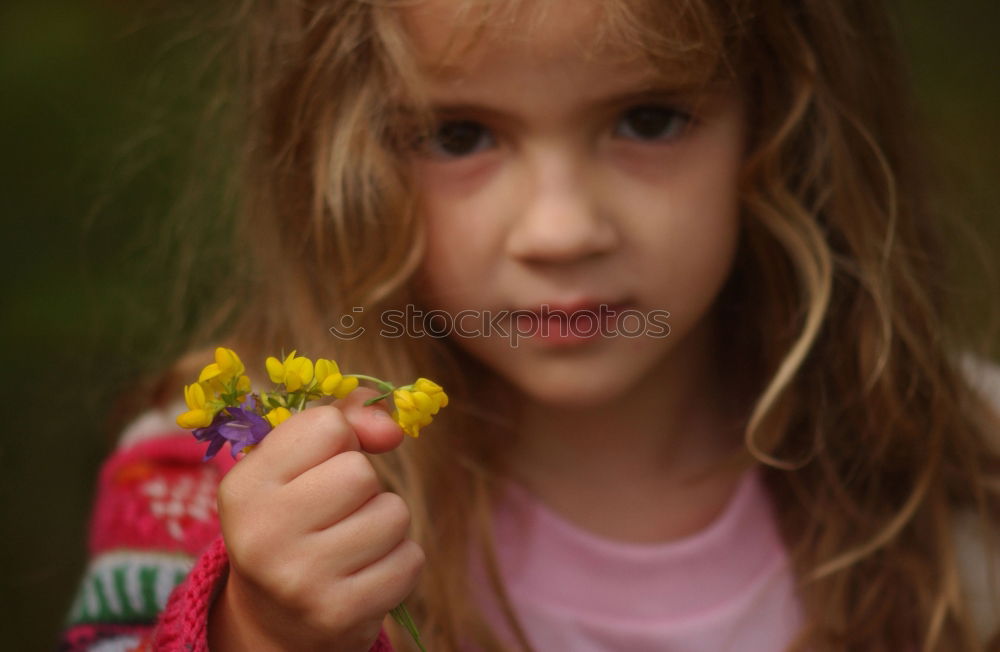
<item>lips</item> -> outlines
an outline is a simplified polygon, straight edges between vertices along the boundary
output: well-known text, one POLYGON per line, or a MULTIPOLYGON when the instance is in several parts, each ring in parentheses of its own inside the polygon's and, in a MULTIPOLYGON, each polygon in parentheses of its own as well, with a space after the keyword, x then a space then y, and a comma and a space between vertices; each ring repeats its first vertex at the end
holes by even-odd
POLYGON ((514 313, 518 334, 523 337, 528 336, 534 341, 542 343, 547 347, 561 348, 582 346, 586 342, 603 337, 613 337, 616 331, 613 327, 619 313, 626 308, 635 305, 628 301, 603 301, 586 298, 572 301, 555 301, 521 309, 514 313))
POLYGON ((571 318, 585 315, 606 314, 613 314, 631 305, 629 301, 615 300, 602 300, 580 299, 571 301, 556 301, 544 302, 527 307, 519 308, 516 312, 523 314, 530 313, 538 317, 553 317, 560 318, 564 315, 571 318))

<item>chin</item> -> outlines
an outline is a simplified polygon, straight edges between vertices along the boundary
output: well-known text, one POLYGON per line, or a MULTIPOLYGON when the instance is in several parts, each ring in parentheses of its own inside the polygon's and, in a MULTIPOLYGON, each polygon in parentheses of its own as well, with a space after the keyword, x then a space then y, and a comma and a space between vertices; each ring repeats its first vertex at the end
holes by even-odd
POLYGON ((572 408, 592 408, 612 403, 620 398, 632 384, 616 374, 602 373, 582 374, 576 371, 566 369, 564 373, 544 373, 529 371, 520 371, 507 378, 526 398, 535 402, 553 407, 572 408))

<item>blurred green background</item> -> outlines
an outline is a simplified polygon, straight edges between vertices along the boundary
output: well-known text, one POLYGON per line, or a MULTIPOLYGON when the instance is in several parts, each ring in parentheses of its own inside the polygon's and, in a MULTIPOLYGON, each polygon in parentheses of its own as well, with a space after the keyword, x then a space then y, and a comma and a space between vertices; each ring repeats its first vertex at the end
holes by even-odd
MULTIPOLYGON (((8 650, 50 650, 85 560, 85 530, 97 468, 117 433, 112 399, 140 374, 172 354, 163 344, 164 298, 168 285, 157 252, 169 208, 199 160, 193 154, 204 80, 190 73, 204 63, 212 36, 190 31, 185 15, 199 3, 178 0, 167 10, 111 0, 6 0, 0 6, 0 137, 7 153, 1 163, 4 264, 7 270, 0 328, 4 347, 5 427, 0 439, 0 623, 0 648, 8 650)), ((986 250, 1000 254, 1000 121, 1000 51, 994 41, 1000 22, 1000 4, 983 0, 900 0, 897 5, 919 99, 954 191, 948 201, 978 226, 986 250)), ((999 300, 982 292, 972 270, 963 282, 963 318, 976 325, 984 303, 999 300)), ((197 209, 209 221, 215 209, 210 203, 197 209)))

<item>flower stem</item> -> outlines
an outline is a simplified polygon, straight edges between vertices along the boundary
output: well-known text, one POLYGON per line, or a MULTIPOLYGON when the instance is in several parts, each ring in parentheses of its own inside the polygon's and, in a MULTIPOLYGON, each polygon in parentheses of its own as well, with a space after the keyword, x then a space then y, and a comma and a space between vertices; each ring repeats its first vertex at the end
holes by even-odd
POLYGON ((363 405, 368 406, 373 404, 378 401, 386 398, 394 392, 390 391, 390 392, 385 393, 373 398, 366 400, 363 405))
POLYGON ((426 652, 426 651, 420 639, 420 635, 414 622, 408 612, 403 602, 393 608, 390 612, 396 622, 406 629, 414 641, 421 652, 426 652))
POLYGON ((354 377, 363 380, 367 380, 376 384, 377 388, 383 392, 391 393, 395 388, 392 384, 374 377, 362 374, 344 374, 345 377, 354 377))

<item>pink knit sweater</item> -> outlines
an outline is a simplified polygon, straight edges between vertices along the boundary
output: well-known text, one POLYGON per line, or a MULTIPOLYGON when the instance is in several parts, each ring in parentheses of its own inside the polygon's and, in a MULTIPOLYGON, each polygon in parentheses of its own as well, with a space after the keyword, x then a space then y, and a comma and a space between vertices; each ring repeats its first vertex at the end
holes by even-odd
MULTIPOLYGON (((132 425, 124 434, 121 445, 104 463, 99 474, 96 501, 91 521, 89 544, 90 561, 60 640, 59 650, 105 649, 207 652, 207 617, 214 598, 227 573, 228 560, 216 512, 216 490, 220 479, 235 463, 226 451, 204 464, 204 445, 166 421, 162 413, 150 413, 132 425)), ((384 629, 371 647, 372 652, 393 650, 384 629)))

